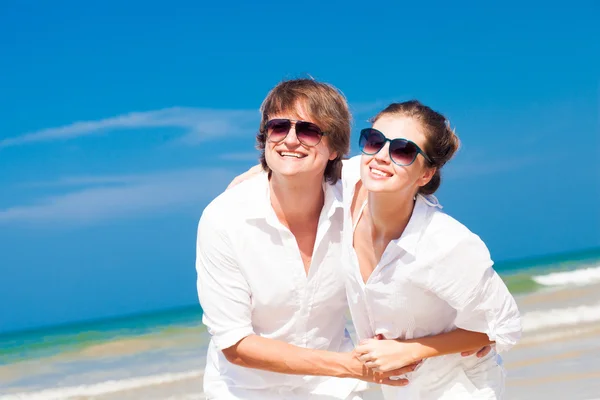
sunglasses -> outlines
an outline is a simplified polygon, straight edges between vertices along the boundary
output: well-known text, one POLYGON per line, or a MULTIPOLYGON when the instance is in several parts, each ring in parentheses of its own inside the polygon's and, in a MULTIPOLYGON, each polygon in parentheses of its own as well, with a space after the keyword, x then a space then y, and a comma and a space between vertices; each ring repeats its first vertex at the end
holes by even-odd
POLYGON ((318 145, 321 141, 322 137, 327 135, 327 133, 323 132, 316 124, 306 121, 286 119, 272 119, 267 122, 265 127, 267 132, 267 137, 270 142, 274 143, 278 143, 284 140, 287 136, 293 124, 295 124, 296 137, 301 144, 305 146, 312 147, 318 145))
POLYGON ((394 139, 389 139, 381 132, 373 128, 362 129, 360 133, 359 147, 362 153, 369 155, 374 155, 380 151, 388 141, 390 143, 389 148, 389 155, 391 160, 396 164, 400 166, 407 166, 412 164, 419 153, 431 164, 433 164, 431 160, 417 144, 409 140, 400 138, 394 139))

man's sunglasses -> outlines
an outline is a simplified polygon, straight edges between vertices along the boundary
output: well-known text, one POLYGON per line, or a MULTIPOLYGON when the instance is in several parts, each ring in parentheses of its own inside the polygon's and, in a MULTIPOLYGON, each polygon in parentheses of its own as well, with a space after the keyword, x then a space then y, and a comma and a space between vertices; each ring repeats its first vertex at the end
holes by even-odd
POLYGON ((327 133, 323 132, 316 124, 306 121, 286 119, 272 119, 267 122, 265 126, 268 140, 273 143, 278 143, 284 140, 287 136, 293 124, 295 124, 295 130, 298 141, 305 146, 312 147, 319 144, 323 136, 327 136, 327 133))
POLYGON ((388 141, 390 143, 389 148, 389 155, 391 160, 396 164, 400 166, 407 166, 412 164, 419 153, 431 164, 433 164, 431 160, 417 144, 409 140, 400 138, 394 139, 389 139, 381 132, 373 128, 367 128, 360 131, 359 149, 366 155, 374 155, 380 151, 388 141))

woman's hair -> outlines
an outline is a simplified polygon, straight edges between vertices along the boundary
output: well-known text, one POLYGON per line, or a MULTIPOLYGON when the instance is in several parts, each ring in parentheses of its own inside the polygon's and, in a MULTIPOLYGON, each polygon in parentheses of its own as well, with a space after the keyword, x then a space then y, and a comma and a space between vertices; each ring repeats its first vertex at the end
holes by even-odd
POLYGON ((427 162, 430 166, 437 169, 430 181, 419 189, 418 193, 425 195, 433 194, 439 187, 441 183, 441 169, 453 156, 460 146, 460 141, 450 126, 448 119, 443 115, 435 111, 416 100, 412 100, 404 102, 391 104, 371 119, 372 123, 385 116, 399 116, 412 118, 422 126, 426 139, 425 148, 422 150, 430 157, 431 162, 427 162))
POLYGON ((260 152, 260 161, 265 171, 270 172, 265 157, 265 148, 267 139, 266 124, 272 115, 284 113, 295 113, 299 104, 303 107, 316 124, 327 134, 327 142, 330 150, 337 153, 337 158, 329 161, 326 167, 324 177, 329 183, 335 183, 341 176, 342 159, 349 151, 350 145, 351 117, 346 99, 341 92, 331 85, 311 79, 294 79, 281 82, 271 90, 260 107, 261 117, 260 129, 256 137, 257 147, 260 152))

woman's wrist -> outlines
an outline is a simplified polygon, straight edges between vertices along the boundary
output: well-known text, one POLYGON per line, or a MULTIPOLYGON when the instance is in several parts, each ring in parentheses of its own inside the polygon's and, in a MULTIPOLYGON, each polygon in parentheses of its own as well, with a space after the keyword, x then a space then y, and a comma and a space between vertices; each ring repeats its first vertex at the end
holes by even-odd
POLYGON ((424 346, 420 343, 416 341, 410 340, 402 341, 404 340, 397 340, 402 346, 402 353, 404 357, 408 357, 407 364, 417 363, 421 361, 428 356, 426 353, 426 346, 424 346))

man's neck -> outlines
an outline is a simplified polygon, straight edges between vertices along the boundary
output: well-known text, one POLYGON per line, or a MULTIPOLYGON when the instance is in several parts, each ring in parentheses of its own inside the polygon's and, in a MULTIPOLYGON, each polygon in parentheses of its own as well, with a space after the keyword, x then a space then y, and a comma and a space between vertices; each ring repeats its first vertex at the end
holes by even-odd
POLYGON ((311 222, 318 221, 324 202, 323 177, 310 177, 310 179, 290 178, 273 175, 269 181, 271 196, 271 203, 274 210, 281 223, 290 228, 299 224, 303 224, 311 222))

